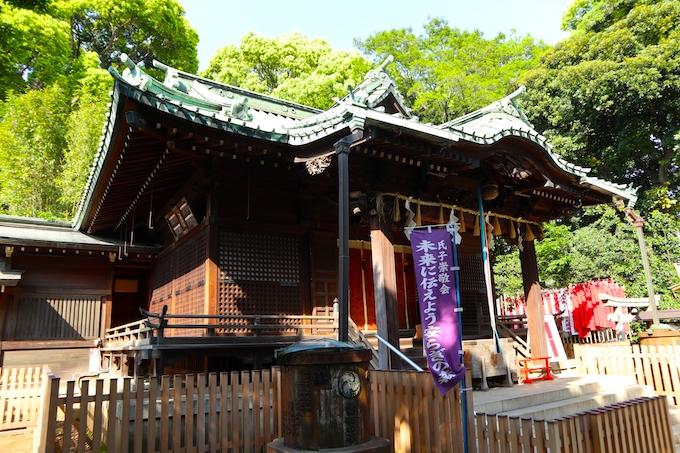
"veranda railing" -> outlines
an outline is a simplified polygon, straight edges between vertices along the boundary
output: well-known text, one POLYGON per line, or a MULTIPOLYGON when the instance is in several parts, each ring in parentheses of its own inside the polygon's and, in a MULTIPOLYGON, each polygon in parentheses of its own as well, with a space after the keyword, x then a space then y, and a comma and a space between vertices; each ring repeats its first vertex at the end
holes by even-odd
POLYGON ((286 333, 297 336, 331 336, 336 335, 338 324, 337 316, 333 314, 327 315, 223 315, 201 314, 168 314, 166 308, 160 313, 151 313, 144 310, 140 310, 147 317, 124 325, 114 327, 107 330, 105 339, 107 347, 119 344, 137 346, 157 343, 167 336, 204 336, 208 337, 225 334, 233 334, 258 336, 271 334, 278 335, 286 333))

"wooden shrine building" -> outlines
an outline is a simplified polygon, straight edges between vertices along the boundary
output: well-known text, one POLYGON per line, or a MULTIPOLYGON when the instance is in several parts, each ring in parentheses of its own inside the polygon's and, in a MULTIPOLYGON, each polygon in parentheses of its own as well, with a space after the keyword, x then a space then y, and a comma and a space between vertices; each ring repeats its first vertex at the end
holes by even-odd
POLYGON ((414 329, 419 322, 411 252, 403 230, 411 221, 421 224, 445 224, 452 210, 459 219, 462 242, 458 249, 464 338, 488 338, 492 332, 480 237, 480 198, 491 236, 523 245, 521 254, 532 329, 542 329, 542 310, 533 240, 542 236, 541 222, 574 214, 582 206, 611 202, 614 196, 632 206, 636 198, 632 190, 589 176, 587 169, 565 162, 530 124, 513 101, 520 91, 476 112, 442 125, 422 124, 413 116, 383 65, 368 73, 364 81, 330 109, 322 111, 207 80, 157 63, 166 80, 156 80, 124 55, 125 72, 110 70, 116 82, 105 129, 74 224, 5 217, 0 220, 4 270, 0 270, 0 365, 54 363, 86 360, 95 339, 137 364, 154 357, 168 364, 182 360, 200 370, 221 370, 249 366, 267 366, 274 350, 305 335, 328 334, 322 322, 339 299, 341 338, 348 316, 360 329, 375 330, 396 345, 400 329, 414 329), (140 308, 166 317, 151 317, 140 323, 140 308))

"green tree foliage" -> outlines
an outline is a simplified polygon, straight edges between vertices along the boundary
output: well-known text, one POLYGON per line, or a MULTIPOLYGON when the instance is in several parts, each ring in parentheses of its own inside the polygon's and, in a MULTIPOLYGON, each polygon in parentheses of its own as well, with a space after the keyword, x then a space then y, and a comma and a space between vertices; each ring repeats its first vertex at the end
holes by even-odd
POLYGON ((108 108, 108 93, 111 83, 110 74, 96 65, 98 60, 94 54, 90 53, 90 67, 84 71, 78 85, 78 95, 71 100, 71 109, 68 120, 66 136, 67 147, 64 152, 64 161, 61 173, 56 181, 61 191, 61 196, 60 200, 65 209, 65 216, 70 217, 75 214, 84 187, 87 181, 94 155, 100 144, 102 133, 103 122, 108 108))
POLYGON ((47 84, 54 82, 65 70, 70 60, 70 43, 68 23, 46 14, 27 9, 16 7, 7 2, 0 0, 0 49, 4 49, 0 53, 0 100, 5 98, 7 90, 22 91, 29 87, 40 88, 47 84))
POLYGON ((496 240, 494 244, 493 250, 491 254, 495 291, 497 296, 505 295, 512 296, 523 293, 524 289, 518 248, 515 246, 511 246, 503 240, 496 240))
POLYGON ((348 85, 355 86, 362 81, 365 74, 371 67, 368 61, 356 52, 335 51, 326 40, 320 38, 310 39, 299 33, 288 34, 283 37, 268 38, 251 31, 243 37, 239 47, 231 45, 220 48, 212 58, 208 67, 202 72, 201 76, 242 88, 323 109, 330 107, 333 102, 333 97, 342 97, 348 93, 348 85))
POLYGON ((69 110, 69 100, 62 89, 56 84, 41 90, 33 90, 20 95, 11 94, 2 107, 4 119, 0 125, 0 162, 2 162, 2 181, 0 185, 0 199, 3 204, 3 210, 10 214, 37 217, 61 217, 63 212, 60 200, 60 192, 56 183, 63 161, 63 151, 66 147, 66 127, 69 110))
MULTIPOLYGON (((640 247, 636 230, 625 217, 623 213, 605 205, 586 209, 582 217, 561 223, 554 221, 544 225, 544 239, 535 243, 541 285, 546 288, 563 288, 576 283, 611 278, 625 287, 627 297, 647 297, 647 284, 643 268, 640 247)), ((680 224, 674 216, 658 211, 652 211, 646 219, 644 227, 646 247, 655 293, 661 295, 661 308, 671 308, 680 306, 669 288, 677 283, 678 277, 672 263, 680 262, 680 224)), ((497 247, 494 268, 497 294, 513 295, 524 291, 521 285, 521 273, 517 248, 506 246, 497 247)))
POLYGON ((593 167, 595 175, 641 188, 640 208, 646 213, 656 209, 677 211, 675 195, 680 187, 679 165, 680 100, 680 1, 608 0, 578 0, 565 16, 565 25, 572 30, 572 36, 545 53, 540 67, 527 73, 519 82, 528 86, 527 96, 521 100, 523 108, 538 130, 542 130, 566 159, 579 164, 593 167))
POLYGON ((149 68, 153 68, 152 61, 156 59, 164 63, 188 72, 196 72, 198 68, 196 48, 198 43, 198 35, 186 20, 182 6, 175 0, 59 0, 55 2, 56 14, 70 24, 74 52, 76 56, 82 51, 92 51, 99 55, 102 68, 106 69, 110 66, 118 63, 118 58, 123 52, 128 54, 132 60, 149 68))
POLYGON ((196 72, 198 64, 196 55, 197 33, 187 24, 182 7, 175 0, 0 0, 0 101, 0 211, 4 213, 54 218, 68 218, 74 214, 90 169, 90 165, 99 143, 113 81, 106 69, 123 52, 150 68, 153 58, 187 71, 196 72))
POLYGON ((530 36, 521 37, 514 34, 509 36, 502 34, 487 40, 480 31, 463 31, 450 27, 444 19, 434 18, 424 26, 425 34, 417 37, 410 28, 379 32, 362 41, 354 42, 358 47, 377 62, 381 62, 389 55, 394 56, 397 72, 394 77, 403 93, 421 121, 441 124, 485 106, 509 94, 518 77, 525 71, 536 66, 540 56, 548 47, 541 41, 536 41, 530 36))

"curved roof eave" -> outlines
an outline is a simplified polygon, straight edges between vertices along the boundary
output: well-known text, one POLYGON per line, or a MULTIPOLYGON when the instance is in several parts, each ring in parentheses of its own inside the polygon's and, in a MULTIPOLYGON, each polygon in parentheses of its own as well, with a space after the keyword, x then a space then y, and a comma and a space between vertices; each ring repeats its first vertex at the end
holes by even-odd
POLYGON ((73 222, 72 228, 78 231, 82 230, 85 212, 88 212, 93 202, 93 190, 96 182, 99 178, 105 163, 108 152, 114 133, 118 111, 120 107, 120 92, 115 86, 111 96, 110 110, 106 114, 106 119, 99 145, 87 180, 73 222))
POLYGON ((85 213, 92 209, 95 185, 106 162, 115 127, 123 122, 116 120, 122 107, 121 99, 122 95, 147 103, 157 110, 219 130, 271 141, 296 147, 310 144, 346 129, 362 128, 366 124, 385 125, 403 130, 427 140, 440 143, 464 141, 480 145, 491 145, 506 137, 517 137, 535 143, 554 167, 599 192, 625 198, 632 204, 637 198, 634 190, 593 177, 588 177, 590 169, 569 163, 556 154, 546 139, 534 129, 514 101, 524 88, 484 108, 441 125, 423 124, 406 110, 395 114, 385 113, 381 107, 374 104, 382 96, 397 90, 392 80, 383 76, 385 63, 379 68, 368 73, 366 80, 380 80, 380 85, 364 83, 329 109, 322 111, 199 78, 155 62, 156 66, 166 70, 166 81, 162 83, 149 75, 125 57, 126 68, 122 75, 110 68, 111 73, 116 80, 111 106, 102 137, 74 222, 74 229, 82 230, 85 213), (202 90, 207 89, 209 81, 210 87, 218 89, 219 94, 206 95, 202 90), (197 87, 185 86, 190 82, 197 87), (369 98, 374 102, 366 103, 369 98))

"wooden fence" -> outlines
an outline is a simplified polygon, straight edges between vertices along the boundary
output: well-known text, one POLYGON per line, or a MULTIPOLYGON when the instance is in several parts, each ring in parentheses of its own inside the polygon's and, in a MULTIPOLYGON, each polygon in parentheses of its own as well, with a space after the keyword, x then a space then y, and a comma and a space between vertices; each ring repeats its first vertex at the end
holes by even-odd
MULTIPOLYGON (((160 383, 154 379, 145 383, 143 379, 84 380, 78 389, 73 381, 66 382, 65 390, 59 391, 59 380, 48 371, 44 380, 44 395, 37 435, 39 451, 48 453, 67 451, 84 452, 104 449, 108 452, 151 452, 172 453, 194 451, 249 452, 258 453, 265 450, 267 443, 282 435, 280 368, 270 370, 213 374, 162 376, 160 383)), ((457 386, 444 397, 438 391, 429 373, 415 372, 369 371, 369 376, 373 434, 390 440, 396 452, 463 452, 461 385, 457 386)), ((472 400, 467 404, 471 418, 472 400)))
POLYGON ((643 453, 651 452, 660 453, 671 453, 675 451, 667 400, 661 396, 637 398, 636 399, 550 421, 536 420, 480 413, 476 414, 475 419, 477 434, 477 450, 471 449, 479 453, 643 453))
POLYGON ((680 345, 652 345, 622 344, 606 344, 574 345, 574 355, 577 374, 608 374, 631 375, 636 376, 638 384, 652 386, 657 395, 665 395, 676 405, 680 405, 680 345))
POLYGON ((43 366, 21 368, 0 368, 0 431, 12 429, 31 427, 37 425, 42 389, 42 382, 43 366))
POLYGON ((143 379, 127 379, 96 380, 93 387, 86 379, 77 390, 74 381, 67 381, 64 395, 59 393, 59 380, 49 373, 44 380, 44 397, 37 437, 39 451, 48 453, 67 451, 100 451, 104 445, 106 452, 152 452, 173 453, 193 451, 250 452, 258 453, 266 448, 266 444, 281 436, 280 397, 280 368, 262 371, 163 376, 160 381, 153 379, 145 383, 143 379))
MULTIPOLYGON (((428 372, 375 371, 371 369, 369 376, 371 391, 371 407, 374 435, 388 439, 396 452, 429 453, 441 453, 445 452, 460 453, 464 452, 464 443, 462 397, 460 384, 445 395, 441 395, 428 372)), ((471 412, 472 404, 470 396, 467 404, 471 412)))

